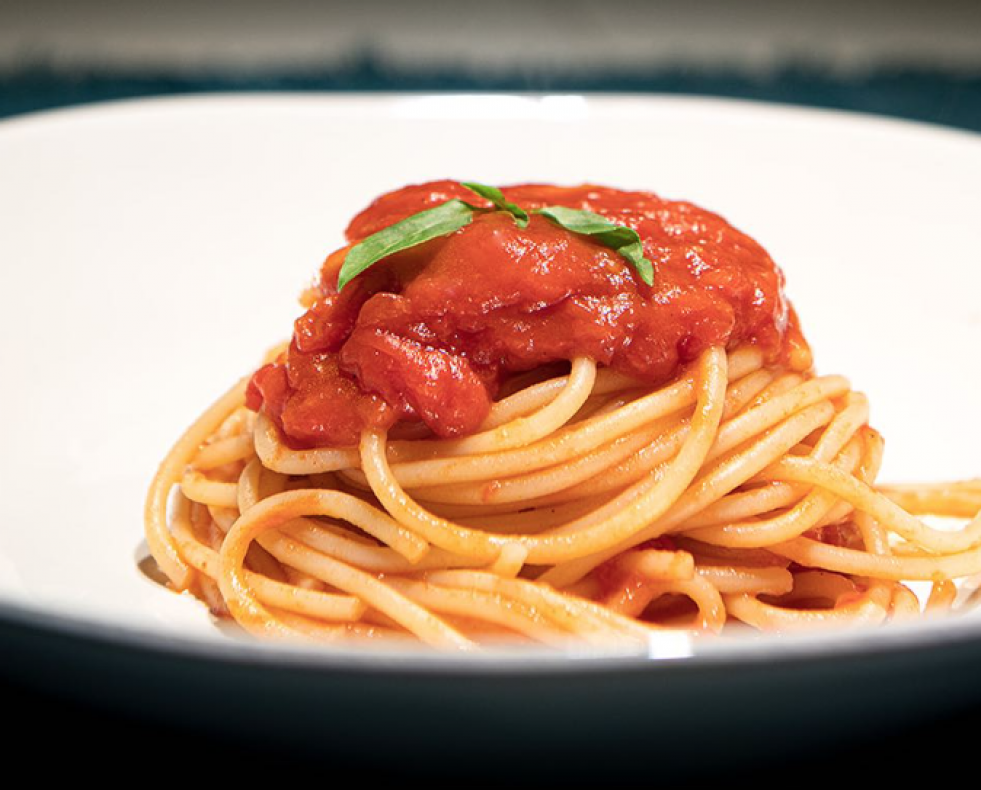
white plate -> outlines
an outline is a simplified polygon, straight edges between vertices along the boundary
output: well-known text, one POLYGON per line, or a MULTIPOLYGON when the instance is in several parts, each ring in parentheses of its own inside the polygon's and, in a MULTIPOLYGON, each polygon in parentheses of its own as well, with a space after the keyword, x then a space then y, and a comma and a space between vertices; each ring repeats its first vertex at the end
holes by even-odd
POLYGON ((448 176, 491 183, 592 181, 692 200, 718 212, 759 240, 780 264, 822 371, 844 373, 872 398, 874 423, 888 438, 883 480, 940 480, 981 474, 979 393, 981 140, 975 135, 864 116, 712 100, 559 96, 235 96, 125 102, 0 122, 0 413, 3 417, 0 462, 0 674, 106 708, 293 749, 361 766, 385 753, 393 765, 411 765, 438 743, 442 772, 465 771, 477 759, 486 776, 511 777, 515 757, 539 773, 612 776, 617 766, 647 771, 651 744, 658 744, 657 768, 688 779, 707 769, 773 759, 981 703, 981 622, 975 617, 930 620, 907 627, 715 642, 693 652, 687 642, 654 645, 652 653, 680 660, 618 659, 424 657, 309 650, 228 638, 195 600, 165 591, 141 574, 143 498, 158 461, 199 411, 290 331, 299 293, 340 238, 347 219, 380 192, 407 183, 448 176))
MULTIPOLYGON (((981 383, 979 286, 981 143, 976 135, 854 115, 710 100, 557 96, 271 96, 265 95, 136 101, 35 115, 0 124, 0 351, 4 369, 0 403, 4 420, 0 478, 5 505, 0 530, 0 604, 9 611, 114 631, 115 638, 162 637, 205 648, 230 642, 195 601, 166 592, 140 573, 143 495, 155 466, 182 429, 233 380, 254 368, 265 349, 287 335, 298 312, 297 296, 341 238, 347 220, 382 190, 444 176, 503 185, 520 181, 593 182, 648 189, 716 210, 765 245, 787 274, 788 288, 823 371, 844 373, 872 398, 874 423, 888 438, 883 480, 964 478, 981 474, 981 423, 974 408, 981 383)), ((786 640, 763 639, 722 649, 753 652, 785 649, 786 640)), ((926 635, 979 627, 968 621, 925 626, 926 635)), ((877 631, 847 636, 848 645, 897 638, 877 631)), ((810 640, 810 647, 843 644, 841 638, 810 640)))

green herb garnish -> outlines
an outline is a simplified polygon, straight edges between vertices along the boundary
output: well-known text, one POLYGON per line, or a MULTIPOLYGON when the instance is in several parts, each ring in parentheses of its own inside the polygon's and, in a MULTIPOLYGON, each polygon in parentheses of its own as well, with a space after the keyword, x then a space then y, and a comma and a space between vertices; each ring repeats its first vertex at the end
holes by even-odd
MULTIPOLYGON (((452 199, 440 205, 413 215, 367 237, 350 249, 340 270, 337 285, 339 292, 350 281, 378 261, 395 253, 452 233, 470 223, 476 213, 504 211, 512 215, 517 225, 523 229, 529 224, 529 213, 504 197, 498 188, 473 182, 459 182, 463 186, 492 203, 493 208, 480 208, 459 199, 452 199)), ((653 264, 645 257, 640 236, 635 230, 612 222, 603 216, 587 211, 558 206, 548 206, 531 212, 544 216, 564 228, 577 234, 589 236, 599 243, 616 251, 632 265, 646 284, 653 285, 653 264)))
POLYGON ((641 238, 635 230, 612 222, 603 216, 584 210, 577 210, 559 206, 551 206, 534 211, 547 217, 566 229, 578 234, 591 236, 600 243, 615 250, 632 264, 646 285, 653 285, 653 264, 645 257, 641 238))
POLYGON ((488 200, 499 210, 505 211, 513 215, 519 228, 526 228, 530 219, 528 213, 512 202, 507 201, 500 189, 494 187, 472 182, 459 182, 465 187, 488 200))
POLYGON ((422 211, 383 229, 362 240, 349 251, 339 273, 338 292, 351 280, 378 261, 395 253, 451 233, 469 224, 473 217, 473 207, 461 200, 454 199, 433 208, 422 211))

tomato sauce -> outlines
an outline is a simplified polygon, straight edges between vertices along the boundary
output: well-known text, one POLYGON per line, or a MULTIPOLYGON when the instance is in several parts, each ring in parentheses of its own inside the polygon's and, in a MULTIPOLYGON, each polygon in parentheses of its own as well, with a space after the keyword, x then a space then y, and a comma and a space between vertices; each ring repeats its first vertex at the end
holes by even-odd
POLYGON ((387 257, 337 291, 337 274, 351 245, 404 218, 457 197, 475 205, 490 205, 454 181, 441 181, 405 187, 381 196, 351 221, 346 233, 349 244, 325 259, 310 307, 296 322, 290 347, 276 362, 258 369, 249 385, 246 404, 271 416, 293 448, 355 445, 363 427, 387 428, 400 420, 421 421, 439 437, 455 437, 474 432, 485 417, 499 387, 510 374, 584 356, 655 386, 664 383, 708 347, 757 344, 770 362, 785 361, 792 352, 808 354, 784 291, 783 274, 760 245, 717 215, 687 202, 665 200, 651 193, 592 186, 520 185, 501 189, 507 198, 527 210, 553 205, 592 211, 637 231, 654 266, 654 286, 647 285, 623 256, 589 237, 570 232, 543 216, 533 214, 527 228, 519 228, 510 214, 500 211, 475 214, 473 222, 449 235, 387 257))

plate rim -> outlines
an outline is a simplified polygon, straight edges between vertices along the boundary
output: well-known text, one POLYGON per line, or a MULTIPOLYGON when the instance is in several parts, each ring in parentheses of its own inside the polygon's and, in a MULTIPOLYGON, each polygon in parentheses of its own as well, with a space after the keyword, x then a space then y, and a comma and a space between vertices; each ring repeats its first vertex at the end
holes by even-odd
POLYGON ((370 91, 219 89, 191 92, 107 98, 76 104, 35 109, 0 117, 0 136, 15 128, 86 121, 91 117, 170 111, 185 112, 215 104, 214 109, 234 109, 236 105, 254 107, 265 104, 282 108, 304 104, 321 105, 320 109, 332 105, 368 106, 410 102, 433 101, 449 104, 472 100, 511 101, 539 101, 543 99, 574 99, 608 108, 621 104, 659 105, 668 110, 698 108, 705 111, 725 109, 771 116, 781 115, 822 122, 849 123, 899 132, 922 132, 976 144, 981 141, 981 131, 946 125, 939 121, 911 118, 869 110, 766 100, 748 97, 705 94, 593 91, 370 91))
MULTIPOLYGON (((967 643, 981 645, 981 621, 968 615, 968 622, 946 619, 923 620, 864 630, 858 640, 846 630, 743 640, 743 647, 698 651, 682 656, 533 654, 528 652, 501 663, 497 653, 465 655, 423 651, 385 653, 362 649, 343 649, 249 642, 230 639, 197 639, 67 615, 0 598, 0 625, 37 629, 70 639, 91 639, 108 647, 126 647, 198 660, 302 667, 322 671, 352 671, 513 675, 544 672, 683 671, 718 665, 739 666, 775 661, 788 662, 825 658, 870 657, 901 651, 934 650, 967 643)), ((222 90, 190 93, 116 98, 36 110, 0 118, 0 146, 12 135, 93 120, 109 120, 153 113, 185 113, 203 110, 252 111, 270 108, 286 112, 303 108, 320 111, 372 107, 381 112, 399 102, 434 99, 451 105, 454 101, 491 98, 535 100, 551 97, 576 97, 607 112, 612 108, 648 107, 667 112, 736 112, 769 119, 781 117, 941 138, 981 149, 981 133, 933 122, 863 111, 743 98, 694 94, 568 91, 354 92, 292 90, 222 90)))
POLYGON ((523 678, 539 676, 587 677, 612 673, 655 673, 669 678, 678 673, 696 673, 724 668, 736 670, 773 666, 791 669, 819 662, 874 661, 913 655, 939 655, 958 649, 981 651, 981 627, 959 627, 954 618, 899 623, 864 631, 860 640, 851 637, 848 629, 789 635, 765 635, 756 640, 736 638, 718 650, 675 656, 651 656, 640 653, 530 651, 525 645, 502 651, 449 652, 426 648, 386 650, 275 642, 249 641, 250 637, 206 640, 82 619, 0 601, 0 631, 11 628, 72 643, 86 643, 100 649, 145 654, 203 664, 223 664, 255 669, 294 669, 315 674, 345 673, 372 676, 402 675, 423 678, 523 678), (751 641, 762 649, 746 648, 751 641))

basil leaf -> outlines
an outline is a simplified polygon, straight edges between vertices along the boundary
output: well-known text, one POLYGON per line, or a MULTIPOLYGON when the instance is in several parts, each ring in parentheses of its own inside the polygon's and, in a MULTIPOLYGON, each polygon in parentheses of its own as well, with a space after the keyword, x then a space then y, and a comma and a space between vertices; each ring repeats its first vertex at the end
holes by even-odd
POLYGON ((506 199, 500 189, 494 187, 473 182, 460 182, 461 185, 490 201, 498 209, 512 214, 518 227, 523 228, 527 227, 529 220, 528 213, 514 203, 506 199))
POLYGON ((533 211, 550 219, 566 229, 579 234, 591 236, 598 242, 615 250, 630 262, 647 285, 653 285, 653 263, 645 257, 642 242, 638 233, 634 230, 625 226, 615 224, 603 216, 584 210, 576 210, 561 206, 549 206, 533 211))
POLYGON ((473 217, 473 207, 460 200, 454 199, 435 207, 412 215, 367 237, 350 249, 338 275, 338 292, 355 277, 378 261, 395 253, 451 233, 469 224, 473 217))

